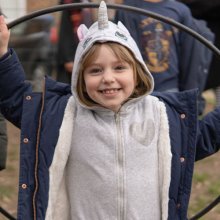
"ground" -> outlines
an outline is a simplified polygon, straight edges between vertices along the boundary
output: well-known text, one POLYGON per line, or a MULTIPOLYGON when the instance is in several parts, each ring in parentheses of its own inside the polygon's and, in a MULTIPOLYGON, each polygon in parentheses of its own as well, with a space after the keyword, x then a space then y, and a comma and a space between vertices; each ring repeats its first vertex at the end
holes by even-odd
MULTIPOLYGON (((190 201, 189 210, 189 217, 191 217, 207 205, 218 196, 220 195, 220 174, 219 170, 220 166, 220 152, 206 159, 200 161, 195 164, 195 170, 193 180, 192 192, 190 201)), ((7 166, 6 170, 0 172, 0 207, 1 207, 8 211, 11 215, 16 216, 17 202, 18 180, 19 154, 19 139, 20 131, 11 124, 9 122, 7 125, 9 137, 7 166)), ((220 219, 220 204, 219 204, 200 220, 215 220, 220 219)), ((205 98, 208 100, 207 103, 206 112, 213 108, 214 102, 212 91, 210 91, 204 94, 205 98)), ((7 219, 0 213, 0 220, 5 220, 7 219)))

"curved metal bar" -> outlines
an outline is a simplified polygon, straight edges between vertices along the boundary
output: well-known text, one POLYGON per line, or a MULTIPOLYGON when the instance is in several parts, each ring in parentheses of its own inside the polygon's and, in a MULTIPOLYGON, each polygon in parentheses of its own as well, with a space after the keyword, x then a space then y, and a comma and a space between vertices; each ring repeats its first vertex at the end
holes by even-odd
MULTIPOLYGON (((181 24, 172 19, 158 14, 147 10, 134 7, 125 5, 117 4, 107 4, 107 7, 113 9, 122 9, 124 10, 133 12, 138 13, 149 16, 156 19, 172 25, 181 30, 186 32, 198 40, 203 44, 207 46, 211 51, 220 58, 220 51, 218 48, 205 38, 193 30, 184 25, 181 24)), ((8 23, 8 25, 7 25, 9 29, 16 25, 25 21, 41 15, 50 13, 64 10, 68 10, 76 8, 98 8, 100 4, 94 3, 73 3, 71 4, 59 5, 36 11, 26 15, 14 20, 14 21, 8 23)))
POLYGON ((219 203, 220 203, 220 196, 217 197, 217 198, 206 207, 194 216, 189 219, 190 220, 196 220, 200 218, 210 211, 212 209, 219 203))
POLYGON ((15 218, 4 209, 0 206, 0 213, 1 213, 6 217, 8 218, 6 219, 12 220, 16 220, 16 218, 15 218))

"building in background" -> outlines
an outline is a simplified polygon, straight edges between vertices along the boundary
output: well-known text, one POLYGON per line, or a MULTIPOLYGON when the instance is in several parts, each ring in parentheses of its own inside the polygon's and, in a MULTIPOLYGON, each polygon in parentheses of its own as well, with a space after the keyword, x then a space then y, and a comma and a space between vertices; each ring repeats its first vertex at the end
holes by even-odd
POLYGON ((6 16, 8 20, 12 20, 21 16, 25 15, 26 13, 26 0, 12 0, 8 1, 4 0, 0 0, 0 5, 2 9, 2 10, 6 16))
POLYGON ((53 6, 58 4, 58 0, 46 0, 48 1, 42 0, 4 0, 0 0, 0 5, 5 15, 7 16, 8 20, 13 20, 26 14, 34 11, 49 7, 53 6))

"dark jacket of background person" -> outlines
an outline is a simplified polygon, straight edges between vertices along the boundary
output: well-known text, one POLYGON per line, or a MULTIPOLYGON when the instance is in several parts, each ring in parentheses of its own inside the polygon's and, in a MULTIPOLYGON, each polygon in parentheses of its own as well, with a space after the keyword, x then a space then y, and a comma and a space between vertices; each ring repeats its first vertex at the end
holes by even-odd
MULTIPOLYGON (((211 1, 205 0, 178 0, 186 4, 191 10, 193 16, 199 19, 203 19, 207 21, 208 26, 215 35, 215 39, 214 43, 219 49, 220 47, 220 0, 209 0, 211 1)), ((214 88, 220 86, 220 60, 217 56, 213 56, 213 58, 210 69, 207 81, 206 88, 207 89, 214 88)))
MULTIPOLYGON (((70 83, 71 79, 71 75, 72 69, 71 71, 67 71, 64 66, 65 63, 74 61, 75 51, 78 44, 78 40, 76 31, 78 27, 81 23, 84 23, 88 25, 86 26, 90 26, 92 22, 91 15, 84 16, 85 14, 84 15, 85 10, 77 9, 73 9, 75 10, 64 10, 61 15, 61 16, 58 45, 57 58, 57 81, 68 83, 70 83), (84 20, 87 19, 87 21, 84 20)), ((79 3, 83 1, 77 0, 61 0, 60 3, 61 4, 79 3)))
MULTIPOLYGON (((129 30, 135 40, 139 45, 143 57, 155 80, 155 91, 182 91, 195 88, 198 88, 200 93, 199 100, 199 111, 201 115, 204 108, 204 103, 201 94, 204 89, 211 60, 212 52, 198 41, 187 33, 179 30, 173 26, 169 24, 161 22, 149 17, 135 13, 129 13, 125 11, 118 10, 115 17, 116 21, 122 21, 129 30)), ((166 0, 160 2, 154 3, 141 0, 137 1, 128 0, 124 0, 124 4, 148 10, 170 18, 192 29, 201 34, 206 38, 213 42, 214 37, 213 33, 208 29, 204 21, 195 20, 192 16, 189 8, 183 4, 178 2, 166 0)))

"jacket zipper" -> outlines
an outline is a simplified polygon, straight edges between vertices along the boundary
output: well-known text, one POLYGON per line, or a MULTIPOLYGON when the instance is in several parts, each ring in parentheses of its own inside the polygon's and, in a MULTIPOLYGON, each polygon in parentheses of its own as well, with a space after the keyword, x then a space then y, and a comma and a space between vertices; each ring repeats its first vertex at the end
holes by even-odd
POLYGON ((32 204, 33 202, 33 212, 34 220, 38 219, 37 218, 36 203, 36 196, 38 189, 38 171, 39 151, 40 135, 41 128, 42 122, 42 116, 44 108, 45 98, 45 78, 43 82, 42 100, 41 108, 39 117, 37 133, 36 148, 35 154, 36 156, 34 173, 35 177, 35 191, 34 189, 32 204))
POLYGON ((120 116, 118 112, 116 115, 115 113, 115 118, 117 133, 117 137, 116 156, 117 165, 118 179, 118 219, 120 220, 124 220, 125 218, 125 156, 124 147, 122 141, 122 135, 120 121, 120 116))

